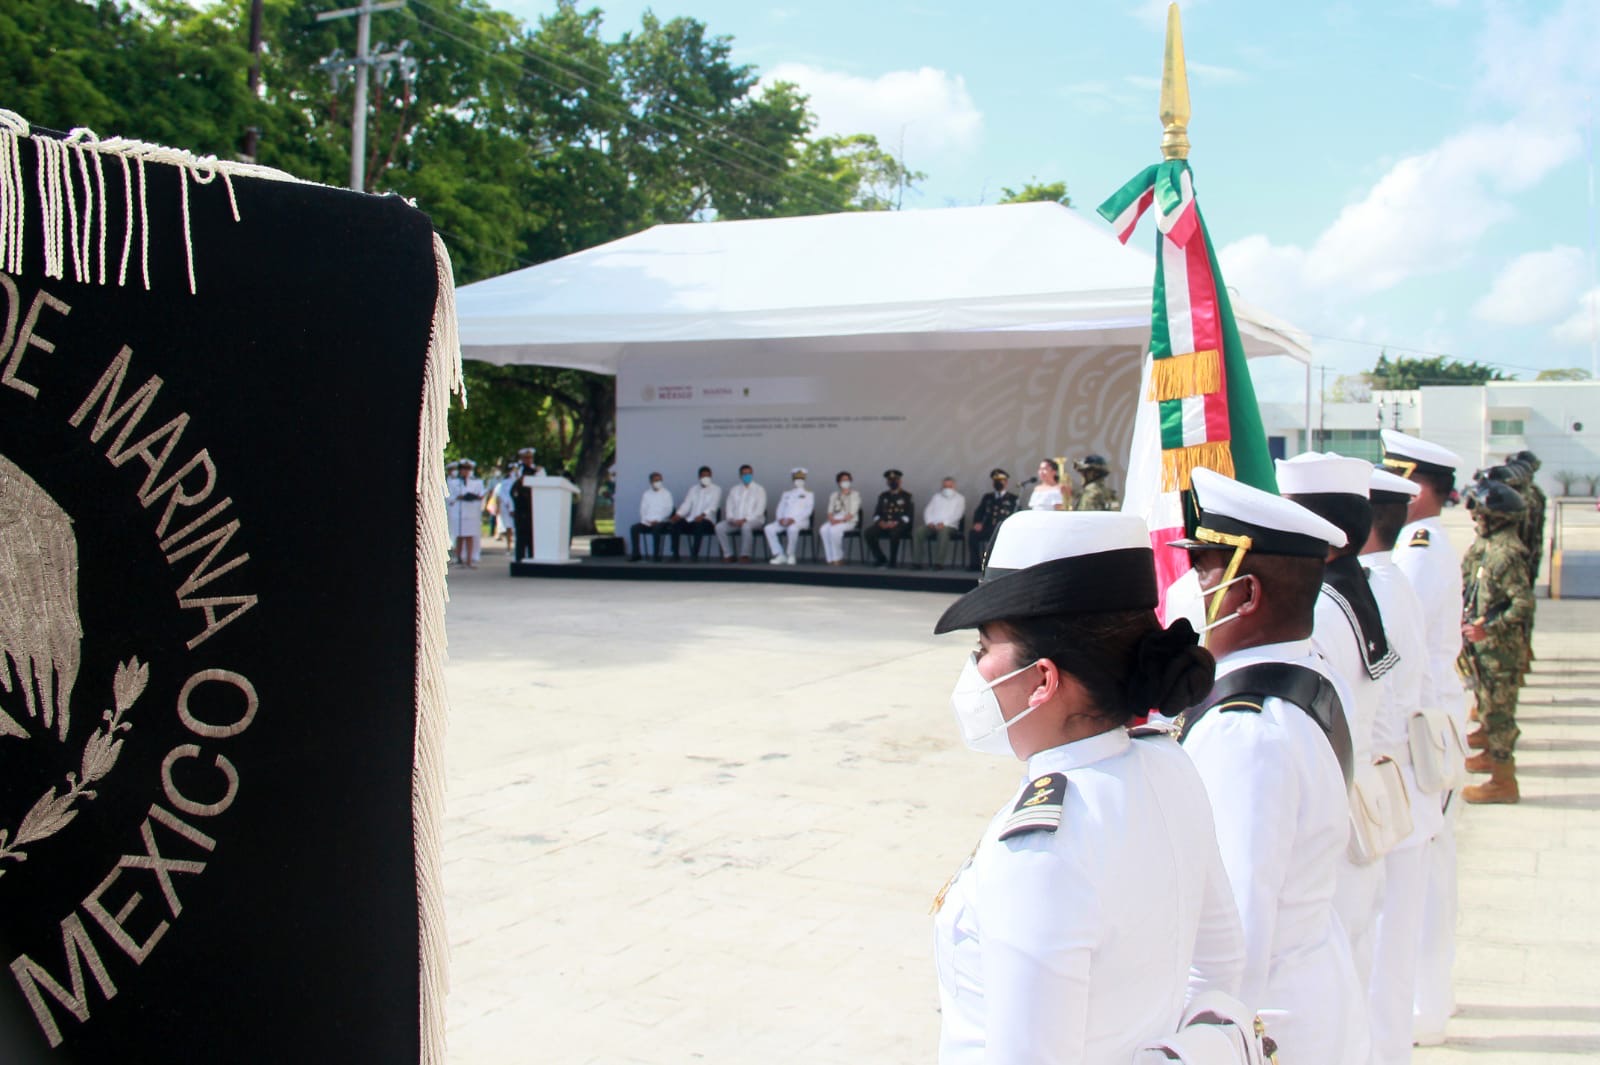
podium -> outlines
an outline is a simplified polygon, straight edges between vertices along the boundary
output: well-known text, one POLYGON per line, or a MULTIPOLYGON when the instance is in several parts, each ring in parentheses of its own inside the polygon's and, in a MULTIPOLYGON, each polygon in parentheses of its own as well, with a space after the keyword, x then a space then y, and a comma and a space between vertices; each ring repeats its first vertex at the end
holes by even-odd
POLYGON ((532 500, 532 525, 533 557, 527 561, 538 564, 567 564, 579 561, 570 557, 570 550, 572 497, 579 495, 579 488, 563 477, 527 475, 522 478, 522 485, 530 489, 532 500))

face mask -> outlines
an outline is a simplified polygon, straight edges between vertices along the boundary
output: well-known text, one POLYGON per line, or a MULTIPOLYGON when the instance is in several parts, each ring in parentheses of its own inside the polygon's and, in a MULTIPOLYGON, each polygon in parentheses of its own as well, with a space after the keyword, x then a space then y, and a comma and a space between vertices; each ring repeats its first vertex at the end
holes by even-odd
POLYGON ((994 479, 992 482, 994 489, 997 493, 1003 492, 1006 486, 1007 482, 1001 479, 994 479))
POLYGON ((662 488, 662 483, 659 481, 652 481, 650 486, 652 491, 660 491, 662 488))
POLYGON ((753 474, 745 473, 740 475, 740 479, 743 484, 748 485, 753 482, 753 474))
MULTIPOLYGON (((1203 590, 1201 594, 1202 608, 1209 613, 1207 605, 1209 596, 1219 595, 1229 587, 1246 579, 1245 574, 1235 577, 1212 588, 1203 590)), ((1197 629, 1197 633, 1203 637, 1212 630, 1239 617, 1239 611, 1235 612, 1205 624, 1197 629)), ((1201 643, 1203 647, 1206 641, 1202 639, 1201 643)))
POLYGON ((901 482, 898 478, 892 478, 887 481, 888 487, 892 490, 898 490, 901 482))
POLYGON ((850 490, 852 482, 847 479, 839 482, 838 481, 840 490, 848 492, 850 490))
POLYGON ((1007 722, 993 690, 995 686, 1032 668, 1036 661, 990 681, 979 672, 976 653, 971 653, 951 693, 950 703, 966 746, 980 753, 1016 757, 1007 730, 1038 707, 1029 707, 1007 722))
POLYGON ((803 479, 798 479, 798 478, 793 481, 794 488, 798 490, 803 490, 807 482, 803 479))
POLYGON ((954 488, 942 488, 941 491, 942 496, 947 499, 952 498, 955 494, 954 488))
POLYGON ((710 476, 701 476, 699 479, 699 485, 707 487, 711 486, 712 481, 710 476))

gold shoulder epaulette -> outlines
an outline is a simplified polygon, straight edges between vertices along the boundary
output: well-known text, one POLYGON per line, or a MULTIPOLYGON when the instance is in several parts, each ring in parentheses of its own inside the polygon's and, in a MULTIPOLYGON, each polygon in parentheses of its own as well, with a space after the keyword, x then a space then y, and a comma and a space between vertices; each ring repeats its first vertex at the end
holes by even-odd
POLYGON ((1068 786, 1066 774, 1051 773, 1035 779, 1028 790, 1017 803, 998 836, 1000 840, 1038 830, 1054 831, 1059 827, 1068 786))

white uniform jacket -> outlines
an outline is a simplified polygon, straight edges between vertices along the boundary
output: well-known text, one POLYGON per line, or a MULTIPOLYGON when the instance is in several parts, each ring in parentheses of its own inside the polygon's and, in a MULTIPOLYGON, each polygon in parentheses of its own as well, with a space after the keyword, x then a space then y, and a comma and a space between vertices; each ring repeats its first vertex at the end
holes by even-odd
POLYGON ((1407 786, 1414 831, 1400 846, 1417 846, 1437 833, 1443 821, 1438 795, 1424 795, 1418 790, 1409 743, 1410 718, 1419 711, 1429 668, 1426 637, 1426 621, 1421 604, 1407 579, 1386 552, 1363 555, 1359 558, 1369 575, 1369 585, 1379 606, 1386 635, 1399 660, 1380 681, 1380 702, 1373 735, 1374 755, 1392 757, 1399 765, 1407 786))
POLYGON ((782 494, 773 520, 780 523, 785 518, 791 519, 797 528, 809 528, 815 500, 814 494, 808 489, 791 488, 782 494))
POLYGON ((1462 639, 1460 632, 1463 604, 1460 558, 1438 517, 1430 517, 1404 526, 1399 533, 1393 555, 1396 564, 1409 580, 1422 606, 1426 623, 1428 658, 1428 675, 1424 683, 1423 705, 1442 708, 1455 716, 1464 733, 1467 727, 1465 690, 1455 666, 1462 639))
POLYGON ((464 478, 457 476, 449 479, 447 483, 450 522, 452 538, 481 536, 483 506, 488 493, 484 481, 478 477, 464 478))
POLYGON ((930 501, 925 505, 923 516, 925 525, 946 525, 953 529, 960 524, 966 513, 966 499, 957 491, 950 498, 946 498, 941 491, 935 493, 930 501))
MULTIPOLYGON (((1252 1008, 1287 1011, 1269 1024, 1269 1032, 1279 1043, 1284 1061, 1304 1065, 1357 1065, 1367 1060, 1369 1041, 1364 995, 1351 958, 1349 940, 1332 907, 1335 882, 1349 842, 1349 810, 1343 775, 1329 739, 1305 711, 1278 698, 1266 698, 1261 713, 1211 711, 1193 726, 1183 744, 1204 780, 1214 813, 1218 840, 1243 927, 1247 957, 1240 998, 1252 1008)), ((1330 678, 1343 701, 1349 690, 1305 640, 1251 647, 1225 655, 1217 663, 1218 677, 1258 662, 1285 662, 1311 668, 1330 678)))
POLYGON ((663 486, 660 490, 646 489, 642 495, 639 510, 639 519, 641 523, 657 522, 665 520, 673 513, 673 501, 671 493, 663 486))
POLYGON ((940 1065, 1126 1065, 1140 1043, 1172 1032, 1190 993, 1215 988, 1237 994, 1244 949, 1202 784, 1177 743, 1165 735, 1133 739, 1119 728, 1036 754, 1027 763, 1027 778, 989 825, 970 861, 956 876, 935 919, 935 946, 942 1015, 940 1065), (1060 824, 1056 830, 1038 829, 1001 841, 999 837, 1018 802, 1031 793, 1036 780, 1060 772, 1067 780, 1060 824))
POLYGON ((736 484, 729 490, 723 516, 724 520, 764 521, 767 501, 765 489, 757 483, 745 484, 741 483, 736 484))
POLYGON ((1346 720, 1349 726, 1356 766, 1369 765, 1373 762, 1373 730, 1381 696, 1379 684, 1370 677, 1362 654, 1360 640, 1350 620, 1324 588, 1316 600, 1314 627, 1311 642, 1313 650, 1322 656, 1344 686, 1354 700, 1345 703, 1346 720))
POLYGON ((722 496, 721 488, 714 484, 702 485, 697 482, 686 493, 676 512, 680 516, 687 520, 692 521, 704 516, 707 520, 715 521, 722 496))
POLYGON ((862 505, 861 493, 852 488, 849 492, 836 490, 830 494, 827 515, 831 523, 835 517, 842 516, 844 520, 836 523, 853 526, 859 522, 862 505))

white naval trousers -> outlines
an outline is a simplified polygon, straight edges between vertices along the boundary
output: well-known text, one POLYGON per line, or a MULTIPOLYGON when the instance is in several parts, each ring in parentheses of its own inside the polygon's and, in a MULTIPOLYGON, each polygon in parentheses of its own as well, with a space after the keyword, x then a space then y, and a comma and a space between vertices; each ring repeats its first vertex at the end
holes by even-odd
POLYGON ((1407 1065, 1412 1059, 1413 1001, 1416 984, 1419 939, 1418 927, 1422 917, 1425 888, 1424 862, 1427 841, 1392 850, 1384 859, 1384 891, 1376 932, 1372 969, 1369 984, 1369 1013, 1372 1025, 1373 1065, 1407 1065))
POLYGON ((835 562, 844 560, 843 538, 846 533, 855 530, 859 524, 857 520, 837 523, 825 521, 819 525, 818 534, 823 544, 826 562, 835 562))
POLYGON ((730 540, 730 534, 737 532, 739 539, 738 557, 751 557, 754 534, 763 527, 765 519, 758 517, 746 521, 742 526, 735 526, 727 519, 719 521, 714 528, 715 536, 724 558, 733 557, 730 540))
POLYGON ((1356 865, 1347 855, 1340 863, 1333 903, 1348 936, 1353 960, 1363 994, 1368 991, 1375 946, 1375 932, 1379 910, 1383 899, 1385 863, 1383 859, 1364 865, 1356 865))
POLYGON ((1453 796, 1441 829, 1424 847, 1424 875, 1426 883, 1421 919, 1416 981, 1414 1030, 1417 1039, 1436 1042, 1443 1037, 1449 1017, 1454 1013, 1453 974, 1458 903, 1455 825, 1461 800, 1458 792, 1453 796))
POLYGON ((764 525, 764 531, 772 557, 776 558, 783 554, 794 558, 800 533, 806 526, 798 521, 786 527, 775 521, 764 525), (786 536, 788 542, 787 551, 780 550, 780 537, 786 536))

